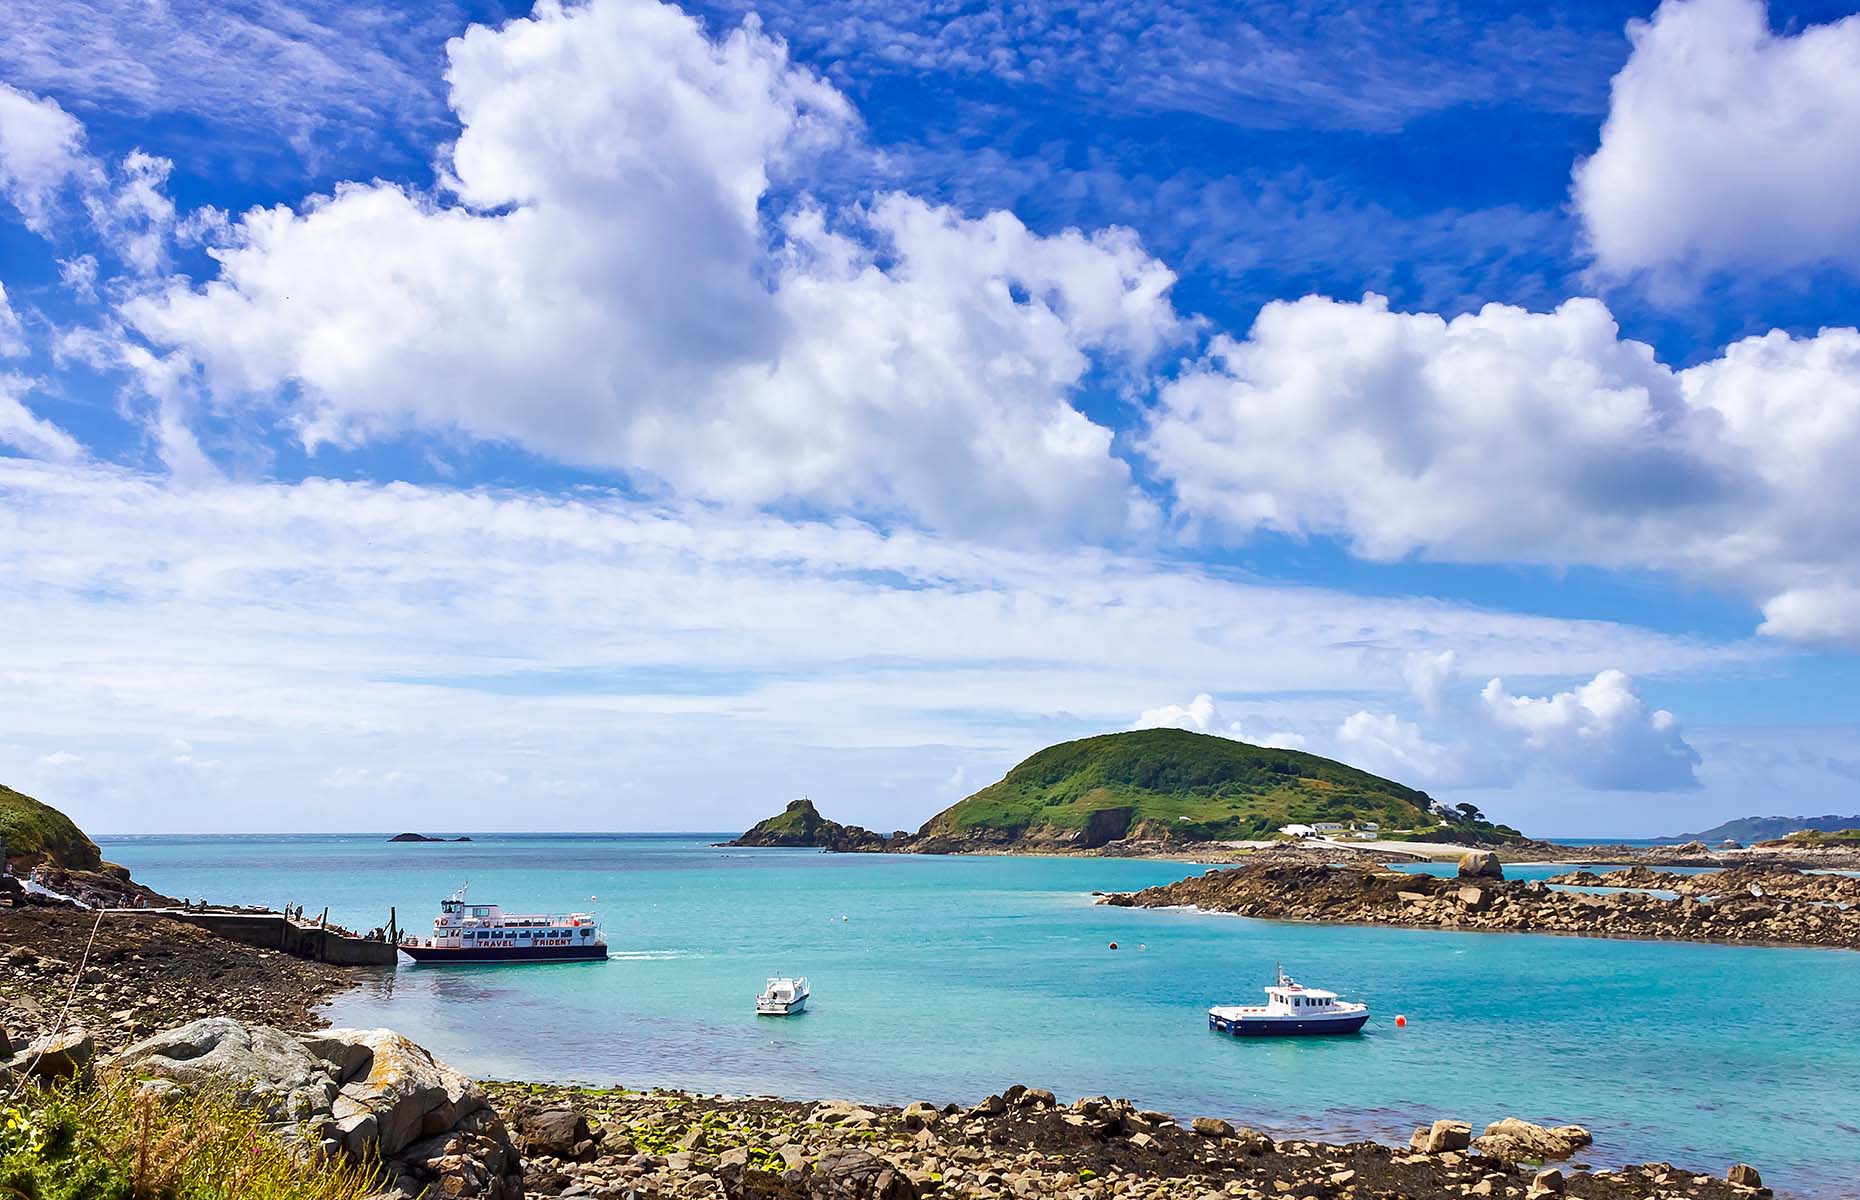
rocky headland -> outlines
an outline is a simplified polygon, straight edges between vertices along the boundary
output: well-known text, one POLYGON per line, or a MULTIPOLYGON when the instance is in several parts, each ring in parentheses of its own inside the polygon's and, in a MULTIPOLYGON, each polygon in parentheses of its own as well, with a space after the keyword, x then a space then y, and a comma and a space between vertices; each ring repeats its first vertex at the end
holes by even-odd
MULTIPOLYGON (((1850 904, 1860 882, 1844 877, 1813 876, 1786 869, 1746 868, 1721 876, 1681 877, 1640 868, 1612 877, 1634 881, 1619 886, 1686 892, 1671 900, 1639 891, 1593 893, 1565 891, 1540 881, 1505 880, 1495 855, 1468 854, 1457 878, 1410 874, 1370 865, 1334 866, 1268 862, 1212 871, 1163 886, 1104 897, 1103 903, 1135 907, 1188 907, 1267 919, 1512 932, 1544 932, 1616 937, 1804 945, 1860 949, 1860 907, 1850 904)), ((1582 873, 1562 877, 1573 883, 1607 887, 1611 877, 1582 873)))

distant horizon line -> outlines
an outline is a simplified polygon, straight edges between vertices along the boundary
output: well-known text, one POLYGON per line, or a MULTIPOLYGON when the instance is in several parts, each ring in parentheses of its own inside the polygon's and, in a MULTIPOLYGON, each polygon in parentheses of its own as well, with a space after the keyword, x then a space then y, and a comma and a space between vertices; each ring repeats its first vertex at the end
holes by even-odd
MULTIPOLYGON (((94 841, 140 838, 199 838, 216 837, 235 838, 292 837, 380 837, 390 840, 406 832, 420 832, 424 838, 443 839, 513 836, 550 837, 585 837, 732 838, 741 836, 741 830, 635 830, 503 829, 440 831, 383 830, 160 831, 99 833, 90 835, 94 841)), ((1685 834, 1558 835, 1533 835, 1532 840, 1557 843, 1600 844, 1663 840, 1689 836, 1685 834)))

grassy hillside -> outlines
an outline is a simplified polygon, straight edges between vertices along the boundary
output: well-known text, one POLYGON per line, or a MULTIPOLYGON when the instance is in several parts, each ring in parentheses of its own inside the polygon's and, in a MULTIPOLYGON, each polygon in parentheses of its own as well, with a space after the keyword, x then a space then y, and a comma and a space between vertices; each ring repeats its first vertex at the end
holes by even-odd
POLYGON ((0 835, 4 836, 7 860, 14 864, 34 865, 44 862, 77 870, 95 871, 101 867, 100 850, 70 819, 48 805, 0 784, 0 835))
POLYGON ((1104 735, 1051 746, 1020 763, 1002 779, 930 819, 919 836, 958 837, 982 832, 1098 844, 1127 835, 1205 840, 1270 836, 1287 823, 1375 821, 1386 831, 1438 824, 1427 794, 1314 754, 1255 746, 1227 738, 1171 729, 1156 729, 1104 735))
POLYGON ((789 804, 783 812, 759 822, 744 834, 744 838, 791 839, 798 843, 811 843, 823 825, 828 824, 809 799, 804 797, 789 804))
POLYGON ((1815 817, 1803 816, 1746 817, 1728 821, 1705 831, 1680 835, 1659 840, 1672 843, 1699 841, 1714 845, 1726 839, 1736 840, 1747 844, 1786 837, 1798 831, 1835 832, 1860 827, 1860 816, 1844 816, 1829 814, 1815 817))
POLYGON ((1835 830, 1803 830, 1791 833, 1782 838, 1762 842, 1764 846, 1834 846, 1849 847, 1860 846, 1860 827, 1835 830))

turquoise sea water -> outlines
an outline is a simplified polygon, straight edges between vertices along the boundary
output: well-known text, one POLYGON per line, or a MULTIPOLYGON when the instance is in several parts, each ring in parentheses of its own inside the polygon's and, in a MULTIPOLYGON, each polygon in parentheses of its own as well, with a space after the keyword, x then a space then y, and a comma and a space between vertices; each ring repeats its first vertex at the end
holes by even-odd
POLYGON ((1449 1115, 1481 1124, 1505 1115, 1590 1126, 1598 1142, 1583 1161, 1599 1164, 1663 1160, 1720 1172, 1732 1161, 1753 1161, 1785 1195, 1854 1197, 1860 1169, 1860 953, 1276 923, 1220 915, 1096 907, 1089 893, 1165 883, 1202 867, 1152 861, 1046 858, 949 858, 713 849, 704 836, 478 835, 473 844, 390 844, 377 835, 101 839, 107 856, 168 893, 275 906, 295 901, 358 929, 383 923, 392 904, 406 927, 424 928, 439 898, 469 878, 472 896, 517 910, 583 909, 595 895, 614 955, 609 963, 425 968, 410 965, 370 977, 328 1011, 338 1024, 395 1026, 473 1074, 899 1102, 920 1098, 969 1102, 1018 1080, 1069 1095, 1111 1093, 1183 1115, 1220 1115, 1279 1132, 1404 1139, 1415 1124, 1449 1115), (1302 979, 1372 1003, 1372 1023, 1360 1038, 1236 1042, 1205 1029, 1209 1003, 1255 1000, 1278 960, 1302 979), (754 1018, 750 1002, 767 974, 807 973, 814 985, 813 1011, 786 1021, 754 1018))

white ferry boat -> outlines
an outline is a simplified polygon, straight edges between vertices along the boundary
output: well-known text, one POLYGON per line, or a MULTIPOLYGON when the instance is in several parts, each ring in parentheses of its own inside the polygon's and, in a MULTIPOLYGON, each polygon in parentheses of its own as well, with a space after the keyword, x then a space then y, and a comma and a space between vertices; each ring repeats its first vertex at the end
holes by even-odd
POLYGON ((562 915, 507 915, 495 904, 468 903, 464 887, 441 903, 439 915, 434 920, 432 936, 424 939, 410 936, 402 941, 399 948, 421 963, 456 963, 603 960, 608 956, 607 943, 593 913, 574 913, 562 915))
POLYGON ((785 1016, 803 1012, 810 995, 810 989, 806 977, 792 978, 767 978, 765 988, 756 1000, 756 1011, 758 1015, 785 1016))
POLYGON ((1286 974, 1281 966, 1278 970, 1276 984, 1263 988, 1269 1000, 1262 1006, 1213 1006, 1208 1011, 1209 1028, 1237 1036, 1298 1036, 1354 1033, 1362 1029, 1368 1018, 1367 1004, 1340 1002, 1335 992, 1304 987, 1286 974))

